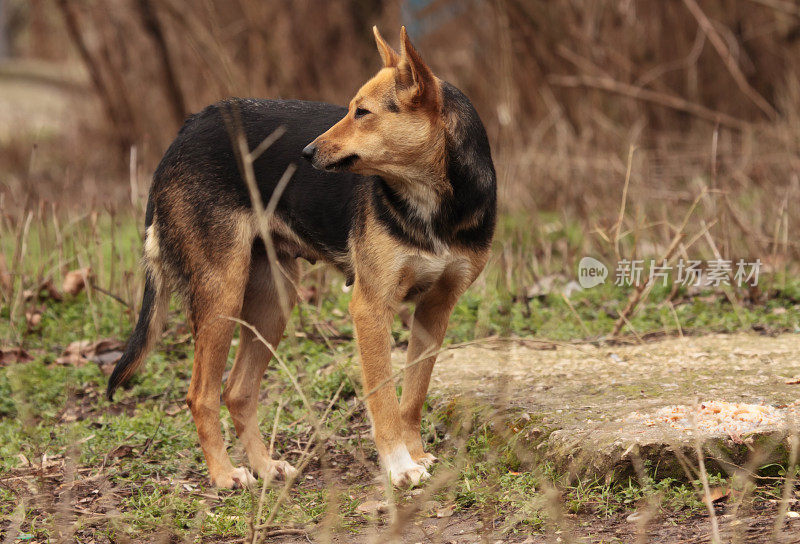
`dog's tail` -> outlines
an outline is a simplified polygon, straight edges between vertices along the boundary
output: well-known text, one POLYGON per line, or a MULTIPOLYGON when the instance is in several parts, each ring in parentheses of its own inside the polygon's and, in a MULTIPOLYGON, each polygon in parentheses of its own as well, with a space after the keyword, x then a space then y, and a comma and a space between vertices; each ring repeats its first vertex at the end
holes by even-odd
POLYGON ((148 224, 145 239, 145 246, 144 257, 146 274, 141 309, 136 326, 127 344, 125 352, 116 364, 107 386, 107 398, 113 401, 113 396, 117 388, 129 380, 137 369, 142 365, 148 352, 158 340, 163 330, 170 299, 170 289, 161 270, 157 235, 154 226, 148 224))

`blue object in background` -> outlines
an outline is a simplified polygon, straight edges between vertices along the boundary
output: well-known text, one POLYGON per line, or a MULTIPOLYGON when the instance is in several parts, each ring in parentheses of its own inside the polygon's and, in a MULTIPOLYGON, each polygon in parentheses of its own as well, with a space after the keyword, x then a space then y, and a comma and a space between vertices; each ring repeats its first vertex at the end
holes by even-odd
POLYGON ((401 6, 402 23, 406 26, 407 31, 412 41, 422 37, 435 30, 467 9, 477 0, 450 1, 424 0, 405 0, 401 6))

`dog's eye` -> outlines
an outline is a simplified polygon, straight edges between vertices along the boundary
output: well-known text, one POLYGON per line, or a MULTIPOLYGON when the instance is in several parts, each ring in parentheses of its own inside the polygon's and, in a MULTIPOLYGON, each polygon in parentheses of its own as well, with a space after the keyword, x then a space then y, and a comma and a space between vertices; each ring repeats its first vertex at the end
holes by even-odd
POLYGON ((363 117, 371 113, 369 110, 360 107, 356 109, 354 116, 354 118, 358 119, 363 117))

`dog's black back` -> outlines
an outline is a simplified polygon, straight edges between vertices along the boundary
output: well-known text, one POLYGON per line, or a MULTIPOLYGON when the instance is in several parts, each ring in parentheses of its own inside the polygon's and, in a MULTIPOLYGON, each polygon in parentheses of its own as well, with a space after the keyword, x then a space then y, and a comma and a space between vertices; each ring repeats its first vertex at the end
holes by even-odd
POLYGON ((194 225, 211 233, 218 224, 220 208, 233 211, 252 207, 250 198, 235 150, 238 130, 244 133, 250 150, 255 149, 264 139, 282 126, 287 131, 254 161, 255 176, 264 205, 268 203, 280 179, 290 164, 296 165, 297 170, 282 193, 275 212, 294 232, 321 255, 345 253, 355 214, 353 210, 357 187, 368 182, 368 178, 347 172, 326 172, 315 169, 301 157, 301 151, 306 144, 341 119, 347 112, 346 108, 323 103, 293 100, 230 99, 208 107, 189 118, 166 153, 155 173, 151 195, 157 210, 168 205, 165 189, 176 183, 184 185, 183 198, 189 198, 195 217, 194 225))
MULTIPOLYGON (((167 262, 181 264, 185 255, 178 251, 170 254, 181 242, 172 228, 179 217, 202 237, 225 243, 229 217, 236 212, 251 208, 250 197, 236 153, 236 137, 243 132, 251 151, 276 130, 283 126, 286 132, 256 159, 253 166, 261 198, 266 206, 288 166, 295 163, 297 169, 278 201, 276 215, 301 243, 294 243, 273 233, 284 252, 313 261, 322 259, 336 266, 352 281, 354 272, 348 254, 348 244, 364 206, 373 205, 378 220, 403 243, 428 251, 435 250, 427 228, 408 203, 378 176, 367 177, 345 171, 331 172, 315 169, 300 156, 304 146, 348 114, 346 108, 319 102, 232 98, 210 106, 189 118, 166 153, 155 173, 149 206, 172 216, 160 222, 159 232, 167 262), (183 210, 174 210, 177 202, 183 210)), ((477 113, 467 98, 451 84, 443 83, 443 115, 453 123, 447 144, 447 167, 452 193, 443 199, 431 220, 432 233, 447 244, 486 249, 492 238, 495 219, 495 175, 485 131, 477 113), (470 228, 456 228, 467 223, 473 224, 470 228)), ((179 276, 188 277, 191 271, 176 272, 179 276)))

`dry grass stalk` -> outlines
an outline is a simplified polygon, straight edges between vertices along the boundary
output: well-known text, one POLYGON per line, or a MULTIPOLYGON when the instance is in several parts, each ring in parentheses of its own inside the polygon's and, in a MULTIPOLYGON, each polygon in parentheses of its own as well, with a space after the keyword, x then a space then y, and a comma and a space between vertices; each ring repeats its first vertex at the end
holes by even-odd
MULTIPOLYGON (((626 306, 620 314, 619 318, 616 322, 613 330, 611 334, 612 338, 617 337, 630 316, 644 296, 652 289, 654 282, 649 280, 640 283, 632 293, 626 306)), ((667 250, 658 262, 670 262, 675 252, 681 245, 681 241, 684 236, 684 231, 696 207, 705 195, 705 189, 695 200, 678 228, 667 250)), ((690 247, 698 237, 710 227, 706 227, 689 245, 690 247)))
POLYGON ((630 183, 633 157, 635 150, 635 146, 630 146, 628 156, 627 165, 623 190, 620 206, 619 216, 615 225, 614 244, 615 252, 617 259, 621 259, 620 246, 620 232, 624 220, 626 207, 628 196, 628 190, 630 183))
MULTIPOLYGON (((695 416, 696 408, 691 413, 691 421, 695 438, 694 442, 696 455, 699 468, 699 477, 702 485, 703 493, 703 500, 708 511, 712 530, 711 540, 712 544, 721 544, 721 540, 718 521, 710 488, 705 462, 705 455, 703 451, 700 435, 695 416)), ((695 405, 699 404, 696 401, 695 405)))
POLYGON ((748 123, 742 120, 674 95, 650 90, 607 78, 600 78, 588 76, 551 76, 548 81, 553 85, 565 87, 590 87, 626 96, 634 99, 643 101, 691 114, 710 123, 719 124, 735 130, 746 130, 752 126, 748 123))
POLYGON ((772 534, 772 540, 775 542, 779 541, 779 537, 782 532, 789 508, 789 504, 795 488, 796 474, 798 467, 798 457, 800 450, 800 437, 795 431, 787 440, 790 447, 789 460, 782 492, 778 514, 775 519, 772 534))
POLYGON ((699 25, 721 57, 731 75, 740 89, 768 118, 773 120, 778 117, 778 113, 748 82, 725 43, 710 21, 695 0, 682 0, 697 21, 699 25))

